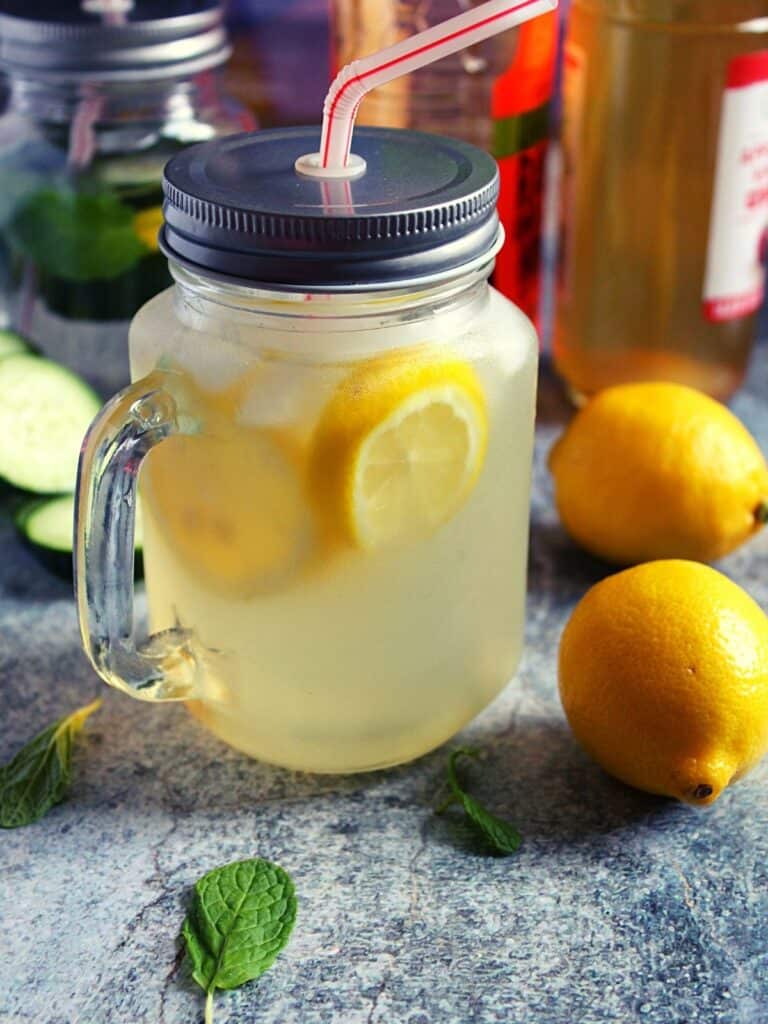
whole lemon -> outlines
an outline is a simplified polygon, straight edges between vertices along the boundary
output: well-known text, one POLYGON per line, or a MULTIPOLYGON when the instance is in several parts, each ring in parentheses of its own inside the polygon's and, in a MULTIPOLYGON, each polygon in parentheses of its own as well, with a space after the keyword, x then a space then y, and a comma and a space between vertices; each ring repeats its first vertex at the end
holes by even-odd
POLYGON ((768 748, 768 617, 740 587, 713 569, 696 562, 669 560, 648 563, 611 576, 594 586, 578 604, 562 636, 559 654, 559 687, 564 710, 573 731, 585 750, 608 772, 634 787, 700 805, 712 803, 728 785, 752 769, 768 748))
POLYGON ((623 565, 664 558, 683 558, 708 562, 726 555, 756 533, 768 516, 768 466, 758 446, 741 422, 723 405, 693 389, 670 383, 640 383, 611 387, 599 393, 575 417, 550 453, 549 465, 554 479, 556 504, 565 529, 580 545, 599 557, 623 565))

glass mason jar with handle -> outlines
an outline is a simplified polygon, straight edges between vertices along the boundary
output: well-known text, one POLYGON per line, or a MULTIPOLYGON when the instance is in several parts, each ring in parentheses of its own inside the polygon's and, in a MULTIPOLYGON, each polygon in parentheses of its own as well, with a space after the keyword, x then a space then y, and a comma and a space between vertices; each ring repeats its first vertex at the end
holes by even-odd
POLYGON ((176 283, 141 309, 130 331, 133 384, 106 406, 89 433, 81 459, 77 524, 77 592, 83 641, 95 668, 108 683, 144 700, 182 700, 216 735, 252 756, 297 769, 338 773, 372 769, 416 758, 451 736, 497 695, 515 671, 522 644, 537 345, 531 322, 486 282, 501 240, 497 214, 498 172, 490 156, 465 143, 415 132, 360 127, 353 145, 368 167, 356 180, 321 181, 294 170, 296 158, 317 149, 318 133, 308 129, 274 130, 191 147, 166 167, 166 224, 161 238, 176 283), (139 476, 151 636, 134 637, 131 555, 139 476))
POLYGON ((578 399, 612 384, 645 379, 664 379, 688 384, 725 400, 743 380, 756 331, 756 316, 763 292, 768 206, 768 9, 761 0, 572 0, 565 57, 561 271, 554 348, 556 367, 578 399))
POLYGON ((44 0, 8 0, 0 12, 0 69, 8 75, 9 101, 0 123, 0 313, 4 326, 18 330, 45 353, 79 371, 106 395, 128 383, 127 335, 130 318, 144 302, 171 283, 166 263, 156 244, 161 218, 163 164, 183 146, 253 126, 250 115, 221 93, 217 70, 230 54, 221 7, 217 0, 178 0, 165 6, 146 0, 123 3, 116 14, 112 0, 64 4, 44 0))

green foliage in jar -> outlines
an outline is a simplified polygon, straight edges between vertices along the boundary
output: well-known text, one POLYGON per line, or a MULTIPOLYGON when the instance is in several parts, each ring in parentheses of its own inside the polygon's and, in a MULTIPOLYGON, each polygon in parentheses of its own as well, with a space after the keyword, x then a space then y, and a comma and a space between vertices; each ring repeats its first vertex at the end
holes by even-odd
POLYGON ((137 234, 134 226, 135 210, 110 191, 90 192, 69 188, 45 188, 30 196, 17 212, 9 227, 9 236, 15 248, 25 257, 31 260, 43 271, 69 281, 86 281, 115 278, 130 269, 150 250, 137 234))

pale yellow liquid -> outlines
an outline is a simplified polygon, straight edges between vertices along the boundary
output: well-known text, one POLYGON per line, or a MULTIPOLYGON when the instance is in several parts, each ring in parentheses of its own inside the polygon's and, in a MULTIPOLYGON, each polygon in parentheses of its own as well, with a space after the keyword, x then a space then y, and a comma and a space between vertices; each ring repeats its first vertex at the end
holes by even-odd
POLYGON ((710 324, 702 307, 725 70, 734 57, 768 47, 768 6, 761 0, 574 0, 570 14, 568 41, 572 63, 566 75, 564 123, 565 172, 562 199, 561 271, 554 353, 557 368, 577 397, 587 396, 607 386, 636 380, 663 379, 691 385, 722 399, 728 397, 742 382, 755 334, 755 316, 710 324))
MULTIPOLYGON (((190 708, 220 738, 255 757, 297 769, 327 772, 357 771, 408 761, 445 741, 494 698, 514 673, 522 650, 536 354, 528 323, 495 292, 480 322, 457 339, 451 353, 471 363, 485 391, 489 420, 489 441, 482 472, 468 499, 449 521, 430 535, 397 547, 370 552, 329 541, 317 523, 310 495, 303 497, 305 519, 289 507, 278 512, 303 539, 287 561, 282 555, 252 587, 242 586, 237 558, 225 558, 224 579, 200 571, 198 559, 161 520, 153 473, 163 473, 163 494, 187 489, 189 465, 173 455, 173 438, 150 454, 143 484, 146 578, 153 630, 179 624, 192 629, 207 670, 205 697, 190 708), (488 331, 496 331, 496 344, 488 345, 488 331)), ((177 393, 218 395, 215 428, 208 413, 188 407, 189 416, 208 417, 208 432, 217 434, 221 457, 264 428, 300 467, 321 410, 355 362, 307 362, 288 354, 271 354, 257 365, 239 365, 234 349, 214 367, 178 333, 167 341, 177 368, 169 387, 177 393), (250 388, 230 391, 233 381, 247 380, 250 388)), ((221 501, 226 511, 222 523, 247 520, 255 501, 247 486, 243 496, 214 456, 197 484, 221 501)), ((158 324, 168 313, 161 296, 133 339, 135 367, 148 360, 158 324)), ((252 447, 254 460, 263 455, 260 441, 252 447)))

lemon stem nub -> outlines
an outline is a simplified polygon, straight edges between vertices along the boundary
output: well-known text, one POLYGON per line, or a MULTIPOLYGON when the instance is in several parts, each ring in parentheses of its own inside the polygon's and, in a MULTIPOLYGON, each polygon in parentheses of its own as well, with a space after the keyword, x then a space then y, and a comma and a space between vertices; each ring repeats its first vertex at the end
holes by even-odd
POLYGON ((764 524, 768 523, 768 497, 759 503, 755 511, 755 520, 759 523, 764 524))
POLYGON ((713 792, 713 786, 706 784, 701 784, 696 787, 693 792, 693 798, 697 800, 704 800, 711 796, 713 792))

